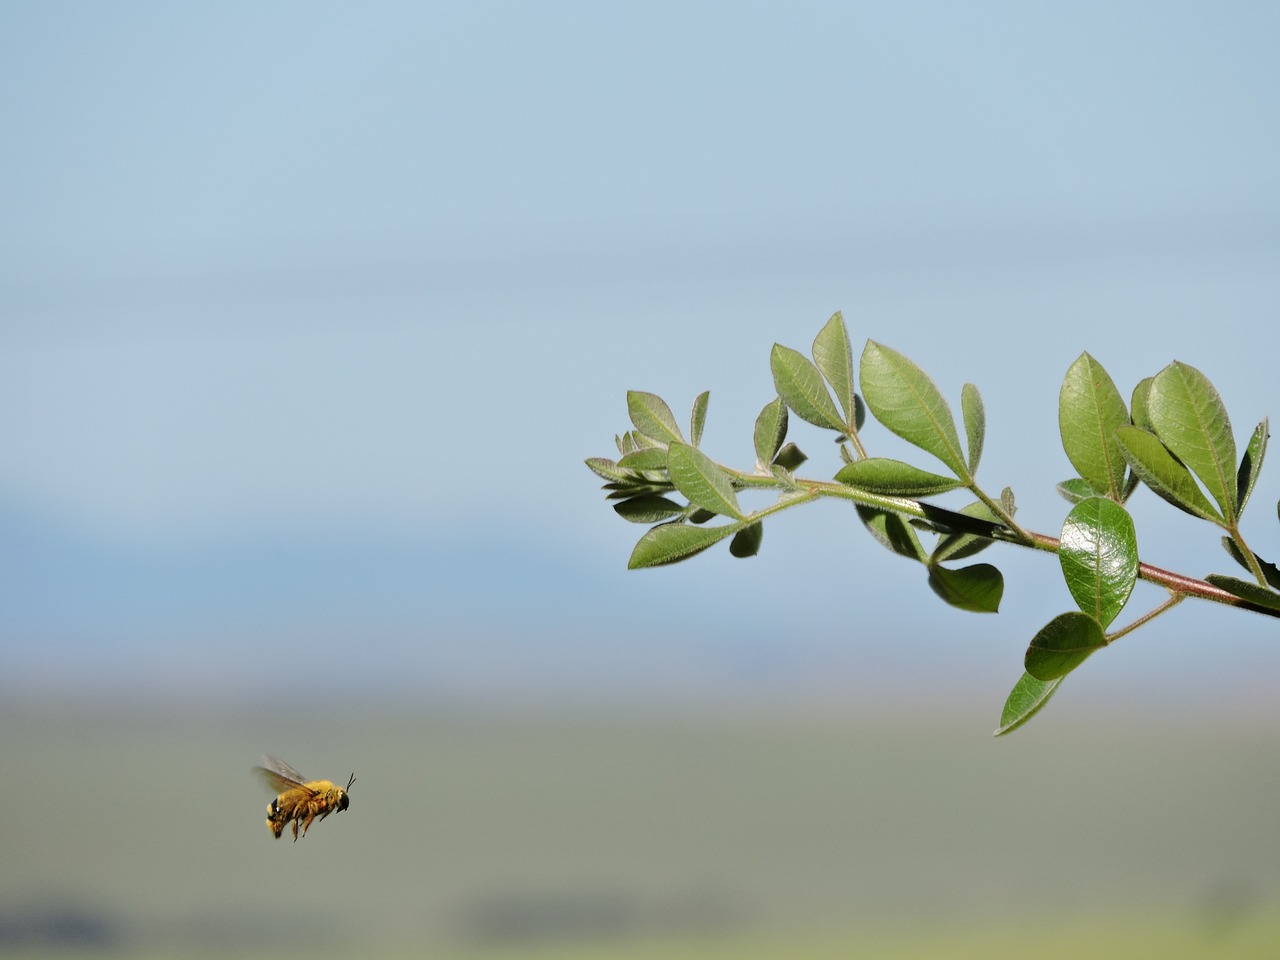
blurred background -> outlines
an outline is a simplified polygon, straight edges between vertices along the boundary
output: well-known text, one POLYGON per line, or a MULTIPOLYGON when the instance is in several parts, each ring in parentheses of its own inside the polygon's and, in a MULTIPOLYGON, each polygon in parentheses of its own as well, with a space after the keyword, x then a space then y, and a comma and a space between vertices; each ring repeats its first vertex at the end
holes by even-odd
MULTIPOLYGON (((986 487, 1013 486, 1025 525, 1055 534, 1067 509, 1052 486, 1072 473, 1057 439, 1056 396, 1067 366, 1088 349, 1125 392, 1175 358, 1200 367, 1223 392, 1239 445, 1277 404, 1280 219, 1280 8, 1257 3, 536 4, 7 3, 0 7, 0 752, 9 798, 0 821, 0 951, 77 950, 465 955, 988 956, 1089 948, 1097 955, 1265 956, 1280 929, 1275 621, 1187 604, 1090 661, 1025 731, 990 740, 1030 635, 1071 603, 1051 557, 1000 551, 1007 593, 998 617, 960 614, 929 594, 921 570, 873 544, 847 508, 821 504, 769 523, 760 557, 737 562, 723 548, 661 571, 624 570, 639 528, 615 517, 582 459, 613 454, 629 388, 660 393, 683 419, 698 392, 712 391, 704 450, 729 464, 751 466, 753 418, 773 394, 767 356, 775 340, 804 351, 832 312, 842 309, 854 342, 883 341, 923 365, 954 404, 970 380, 987 400, 986 487), (262 828, 267 795, 247 770, 266 751, 319 778, 358 774, 350 809, 293 846, 262 828)), ((1132 502, 1144 559, 1188 573, 1235 572, 1212 532, 1141 491, 1132 502)), ((1280 471, 1264 471, 1244 526, 1256 551, 1275 560, 1280 471)), ((814 477, 839 467, 828 437, 793 426, 814 477)), ((873 450, 900 456, 901 444, 871 427, 873 450)), ((1159 602, 1160 591, 1138 586, 1132 616, 1159 602)))

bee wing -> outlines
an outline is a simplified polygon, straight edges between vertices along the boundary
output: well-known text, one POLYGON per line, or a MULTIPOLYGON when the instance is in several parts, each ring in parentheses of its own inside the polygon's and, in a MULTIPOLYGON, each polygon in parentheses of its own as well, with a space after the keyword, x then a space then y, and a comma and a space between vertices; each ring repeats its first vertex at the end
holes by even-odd
POLYGON ((279 793, 292 789, 307 786, 305 778, 285 762, 276 757, 269 755, 264 755, 261 759, 261 765, 254 768, 254 772, 260 775, 272 790, 279 793))

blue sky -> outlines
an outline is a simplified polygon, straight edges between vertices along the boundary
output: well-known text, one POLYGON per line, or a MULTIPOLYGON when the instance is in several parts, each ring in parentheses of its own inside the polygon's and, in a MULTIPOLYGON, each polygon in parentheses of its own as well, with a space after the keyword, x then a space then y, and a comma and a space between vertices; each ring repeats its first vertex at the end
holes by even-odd
MULTIPOLYGON (((445 695, 803 690, 836 697, 975 686, 998 708, 1030 633, 1069 602, 1039 557, 1004 557, 1010 590, 999 619, 963 617, 927 595, 919 571, 882 553, 835 507, 771 524, 762 556, 744 564, 719 555, 643 575, 622 569, 636 535, 601 503, 582 458, 610 453, 630 387, 662 393, 681 412, 703 388, 713 391, 705 448, 726 461, 749 466, 751 421, 772 394, 767 361, 774 340, 803 349, 833 310, 843 309, 856 345, 871 337, 911 355, 955 401, 966 380, 984 390, 989 422, 986 483, 1014 486, 1027 524, 1054 533, 1066 509, 1051 487, 1070 472, 1055 436, 1057 388, 1069 363, 1087 348, 1125 389, 1176 357, 1201 367, 1223 391, 1241 443, 1262 415, 1280 416, 1274 373, 1279 295, 1280 13, 1272 4, 360 4, 6 4, 0 15, 0 492, 0 567, 13 588, 0 615, 0 667, 16 683, 143 690, 260 691, 281 675, 445 695)), ((1274 626, 1257 618, 1183 611, 1091 662, 1078 686, 1104 697, 1141 678, 1153 688, 1230 690, 1277 666, 1274 626)), ((1225 568, 1212 535, 1147 497, 1134 503, 1145 557, 1195 574, 1225 568)), ((1272 506, 1280 495, 1274 464, 1254 496, 1255 549, 1280 555, 1272 506)), ((799 433, 817 476, 836 469, 825 438, 799 433)))

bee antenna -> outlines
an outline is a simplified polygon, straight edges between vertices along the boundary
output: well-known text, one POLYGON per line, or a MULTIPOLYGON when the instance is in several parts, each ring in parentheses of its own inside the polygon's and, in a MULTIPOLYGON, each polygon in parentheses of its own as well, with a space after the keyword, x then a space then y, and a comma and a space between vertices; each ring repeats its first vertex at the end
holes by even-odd
POLYGON ((356 777, 352 772, 346 790, 349 792, 352 785, 355 781, 356 777))

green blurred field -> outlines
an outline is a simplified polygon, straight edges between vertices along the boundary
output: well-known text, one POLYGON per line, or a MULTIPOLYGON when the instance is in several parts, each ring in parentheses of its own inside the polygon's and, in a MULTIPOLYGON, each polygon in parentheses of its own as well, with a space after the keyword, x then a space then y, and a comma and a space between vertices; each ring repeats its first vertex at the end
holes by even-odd
POLYGON ((0 828, 0 953, 49 957, 56 932, 82 933, 68 957, 106 949, 129 956, 430 956, 444 958, 873 957, 1271 957, 1280 943, 1280 776, 1277 732, 1241 724, 1051 721, 996 742, 978 714, 897 717, 721 711, 715 714, 456 710, 431 713, 323 700, 281 713, 234 707, 114 709, 32 704, 0 707, 0 764, 8 791, 0 828), (247 772, 262 751, 277 753, 310 776, 357 777, 350 810, 327 819, 297 844, 272 839, 263 822, 268 794, 247 772))

